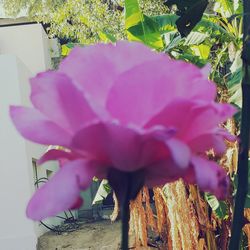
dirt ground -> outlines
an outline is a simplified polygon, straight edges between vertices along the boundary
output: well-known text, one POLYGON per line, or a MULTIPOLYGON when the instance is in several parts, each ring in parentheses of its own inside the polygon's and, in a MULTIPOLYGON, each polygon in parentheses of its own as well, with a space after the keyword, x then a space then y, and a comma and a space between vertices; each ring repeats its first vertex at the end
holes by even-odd
POLYGON ((102 221, 82 224, 78 230, 73 232, 68 233, 64 233, 60 235, 52 232, 49 232, 43 235, 39 238, 38 243, 37 250, 118 250, 120 245, 120 223, 118 222, 112 223, 108 220, 104 220, 102 221))

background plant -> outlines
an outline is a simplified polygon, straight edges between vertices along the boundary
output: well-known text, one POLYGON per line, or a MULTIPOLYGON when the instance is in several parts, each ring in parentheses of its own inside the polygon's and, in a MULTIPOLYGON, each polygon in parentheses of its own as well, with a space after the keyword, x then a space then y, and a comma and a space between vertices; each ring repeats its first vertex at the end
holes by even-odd
MULTIPOLYGON (((202 1, 196 6, 192 5, 195 1, 189 0, 187 6, 183 6, 181 1, 168 1, 166 6, 159 0, 146 0, 136 1, 132 0, 118 1, 84 1, 80 0, 72 1, 22 1, 8 0, 4 1, 7 12, 12 15, 17 15, 22 8, 27 8, 31 19, 49 24, 48 29, 50 36, 59 38, 62 44, 62 55, 66 56, 75 43, 88 44, 100 41, 107 42, 123 39, 142 42, 156 50, 163 51, 175 58, 191 62, 201 67, 209 63, 212 67, 210 78, 218 85, 218 100, 233 103, 241 109, 241 102, 242 98, 240 85, 242 78, 242 64, 241 55, 243 43, 242 24, 243 17, 242 12, 242 0, 220 0, 210 1, 209 5, 204 14, 204 7, 208 2, 202 1), (188 28, 181 24, 187 22, 187 17, 192 8, 196 8, 197 13, 194 23, 188 28)), ((166 187, 161 190, 154 190, 157 210, 157 232, 162 235, 164 230, 170 230, 172 239, 164 239, 170 242, 180 241, 185 243, 185 226, 174 231, 171 227, 180 220, 192 220, 198 225, 196 229, 198 244, 204 245, 209 249, 214 249, 215 245, 218 249, 227 249, 231 226, 233 203, 233 196, 224 202, 219 202, 213 195, 200 193, 194 186, 186 187, 177 182, 166 187), (161 211, 170 211, 171 206, 175 205, 174 195, 194 210, 194 217, 188 217, 182 218, 180 212, 173 211, 167 214, 161 211), (173 219, 174 215, 178 219, 173 219)), ((217 159, 228 171, 232 179, 232 194, 235 194, 237 181, 237 145, 228 143, 228 149, 225 155, 221 159, 217 159)), ((224 125, 233 133, 238 134, 239 121, 237 117, 224 125)), ((245 248, 250 237, 248 223, 244 229, 247 237, 243 237, 241 248, 245 248)), ((139 201, 133 207, 142 217, 143 211, 139 201)), ((142 235, 137 237, 140 244, 146 243, 142 235)), ((245 210, 246 216, 250 220, 249 210, 245 210)), ((141 223, 142 230, 145 234, 145 224, 141 223)), ((188 245, 183 243, 182 248, 188 250, 188 245)), ((209 157, 215 157, 213 152, 209 152, 209 157)), ((247 209, 250 203, 248 198, 246 204, 247 209)), ((182 202, 183 212, 186 207, 182 202)))

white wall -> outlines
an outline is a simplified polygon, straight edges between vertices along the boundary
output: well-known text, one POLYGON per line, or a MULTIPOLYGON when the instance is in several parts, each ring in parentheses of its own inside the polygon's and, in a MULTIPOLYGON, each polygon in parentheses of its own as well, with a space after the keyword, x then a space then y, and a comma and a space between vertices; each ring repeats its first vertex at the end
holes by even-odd
POLYGON ((0 94, 0 173, 0 243, 1 249, 8 250, 31 250, 35 249, 36 241, 36 237, 34 229, 34 224, 25 218, 25 212, 26 204, 32 192, 32 186, 30 180, 32 168, 28 167, 30 160, 27 155, 27 149, 25 141, 23 140, 15 130, 9 118, 9 107, 10 103, 16 104, 21 103, 20 86, 20 81, 18 72, 20 64, 18 66, 16 57, 8 55, 0 55, 0 72, 1 78, 0 85, 1 89, 0 94))
POLYGON ((51 67, 50 55, 49 54, 48 39, 46 34, 41 24, 30 24, 26 25, 20 25, 5 27, 0 27, 0 54, 12 54, 17 56, 26 66, 33 74, 35 74, 51 67))
MULTIPOLYGON (((7 250, 32 250, 36 249, 37 237, 45 231, 44 227, 27 219, 25 213, 26 206, 34 191, 34 177, 32 159, 38 159, 46 149, 45 147, 27 142, 18 134, 10 120, 9 115, 9 104, 30 106, 29 98, 30 90, 28 79, 36 74, 49 68, 51 64, 48 44, 48 40, 44 31, 40 24, 33 24, 31 25, 4 27, 0 28, 0 249, 7 250)), ((38 168, 38 173, 39 177, 46 176, 46 169, 56 170, 58 166, 54 163, 47 163, 46 165, 38 168)), ((54 224, 54 220, 50 220, 54 224)))

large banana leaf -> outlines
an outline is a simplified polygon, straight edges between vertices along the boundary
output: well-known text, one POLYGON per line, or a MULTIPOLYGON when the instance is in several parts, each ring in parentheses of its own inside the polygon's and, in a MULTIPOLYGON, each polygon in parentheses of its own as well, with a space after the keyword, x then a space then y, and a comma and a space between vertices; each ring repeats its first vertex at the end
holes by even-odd
POLYGON ((243 6, 241 1, 239 0, 217 0, 215 3, 214 10, 222 15, 222 17, 224 17, 228 18, 232 16, 233 15, 238 14, 242 14, 243 10, 243 6))
POLYGON ((226 0, 217 0, 214 7, 214 10, 219 13, 224 17, 230 17, 233 13, 234 10, 232 1, 226 0))
MULTIPOLYGON (((197 31, 195 32, 199 32, 210 35, 214 35, 219 36, 217 35, 222 35, 227 39, 234 39, 234 37, 226 30, 219 25, 219 21, 218 17, 210 15, 205 14, 202 18, 197 24, 191 33, 197 31)), ((178 16, 174 14, 168 14, 164 15, 161 15, 149 17, 152 19, 158 24, 159 30, 161 34, 165 34, 169 32, 176 31, 177 31, 176 21, 178 20, 178 16)))
POLYGON ((163 49, 164 45, 159 26, 157 22, 153 19, 143 14, 140 9, 139 4, 137 0, 125 0, 125 25, 127 33, 128 39, 132 41, 139 41, 153 48, 158 49, 163 49))
POLYGON ((174 14, 168 14, 164 15, 152 16, 151 19, 152 19, 158 24, 159 30, 162 33, 160 34, 164 34, 168 32, 175 31, 177 30, 176 23, 178 16, 174 14))
POLYGON ((228 38, 233 39, 235 38, 226 30, 218 24, 219 22, 219 21, 218 17, 210 15, 204 15, 200 22, 198 23, 194 29, 194 31, 201 31, 206 32, 212 35, 223 35, 228 38))
MULTIPOLYGON (((158 49, 164 49, 164 45, 162 36, 177 30, 177 25, 176 23, 179 17, 178 15, 173 14, 169 14, 149 17, 143 14, 139 6, 138 0, 125 0, 125 25, 127 32, 128 39, 132 41, 139 41, 153 48, 158 49)), ((227 30, 223 29, 218 23, 217 17, 211 17, 208 15, 204 15, 200 21, 196 25, 194 29, 187 38, 187 42, 188 44, 191 38, 199 38, 202 42, 206 37, 208 35, 221 35, 227 40, 235 38, 229 34, 227 30)), ((195 42, 191 44, 200 44, 196 40, 195 42)))
POLYGON ((197 45, 201 43, 207 38, 208 38, 208 35, 206 33, 196 32, 194 31, 189 34, 185 40, 184 45, 190 46, 191 45, 197 45))

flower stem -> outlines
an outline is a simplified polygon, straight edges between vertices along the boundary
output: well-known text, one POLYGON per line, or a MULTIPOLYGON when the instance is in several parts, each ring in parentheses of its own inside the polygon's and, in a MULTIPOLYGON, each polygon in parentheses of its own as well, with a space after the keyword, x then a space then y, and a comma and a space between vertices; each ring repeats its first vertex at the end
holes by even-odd
POLYGON ((130 216, 129 203, 130 205, 129 199, 125 199, 122 205, 122 238, 122 250, 128 250, 129 242, 129 235, 128 237, 129 229, 129 220, 130 216))
POLYGON ((128 250, 129 240, 128 231, 129 233, 129 224, 130 212, 129 208, 130 200, 134 200, 143 186, 144 182, 144 172, 141 170, 136 171, 132 172, 124 172, 114 168, 109 169, 108 178, 109 183, 115 192, 119 203, 121 208, 122 222, 122 238, 121 249, 124 250, 128 250))
POLYGON ((250 107, 250 16, 248 12, 250 9, 250 0, 243 0, 244 13, 243 18, 243 50, 242 54, 243 64, 243 73, 242 88, 243 98, 242 110, 241 123, 240 142, 238 166, 237 174, 238 176, 238 183, 234 212, 232 231, 232 235, 229 246, 229 250, 237 250, 239 249, 241 233, 242 233, 242 228, 244 225, 244 210, 245 202, 248 190, 248 157, 249 143, 250 121, 249 113, 250 107))

